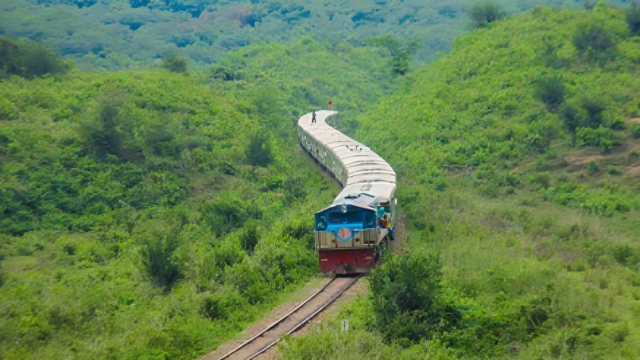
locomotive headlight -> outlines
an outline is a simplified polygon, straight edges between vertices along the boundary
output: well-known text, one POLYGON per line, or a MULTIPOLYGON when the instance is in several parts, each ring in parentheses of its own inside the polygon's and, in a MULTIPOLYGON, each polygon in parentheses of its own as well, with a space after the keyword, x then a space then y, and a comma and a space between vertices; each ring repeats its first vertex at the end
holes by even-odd
POLYGON ((348 205, 344 204, 342 206, 342 212, 345 213, 347 212, 347 206, 348 205))

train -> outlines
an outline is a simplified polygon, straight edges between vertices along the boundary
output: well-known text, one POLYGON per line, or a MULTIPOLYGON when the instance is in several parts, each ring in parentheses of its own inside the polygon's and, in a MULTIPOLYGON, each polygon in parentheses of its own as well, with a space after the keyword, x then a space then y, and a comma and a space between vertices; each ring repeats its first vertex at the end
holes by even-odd
POLYGON ((314 235, 316 252, 318 256, 321 271, 325 273, 344 274, 368 273, 374 267, 381 252, 389 240, 394 240, 394 232, 397 212, 396 185, 396 174, 389 164, 369 148, 336 130, 330 123, 336 124, 338 112, 329 110, 321 110, 301 116, 297 124, 298 136, 301 147, 326 171, 342 186, 342 190, 329 206, 315 213, 314 235))

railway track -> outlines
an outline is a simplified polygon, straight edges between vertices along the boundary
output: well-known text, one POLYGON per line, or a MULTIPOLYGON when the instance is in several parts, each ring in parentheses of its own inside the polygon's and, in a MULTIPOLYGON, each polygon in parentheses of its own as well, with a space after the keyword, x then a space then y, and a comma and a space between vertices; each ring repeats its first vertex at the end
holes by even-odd
POLYGON ((334 277, 324 285, 316 292, 287 314, 270 325, 265 329, 240 345, 225 355, 219 358, 219 360, 248 360, 253 359, 266 351, 277 343, 282 335, 290 334, 303 327, 306 323, 336 300, 339 296, 351 287, 361 276, 353 277, 334 277))

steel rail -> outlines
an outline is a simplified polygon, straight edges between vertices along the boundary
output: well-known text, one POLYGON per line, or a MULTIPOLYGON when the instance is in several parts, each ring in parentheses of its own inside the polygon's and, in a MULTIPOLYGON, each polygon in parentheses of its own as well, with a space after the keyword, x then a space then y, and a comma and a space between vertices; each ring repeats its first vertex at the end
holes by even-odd
MULTIPOLYGON (((244 342, 220 358, 218 360, 223 360, 228 358, 232 355, 251 343, 255 340, 263 335, 267 332, 286 320, 293 314, 295 313, 325 290, 336 278, 335 276, 325 284, 317 291, 304 301, 288 313, 270 325, 259 333, 244 342)), ((285 334, 290 334, 301 328, 303 326, 315 316, 336 300, 341 295, 353 285, 362 275, 361 273, 359 276, 353 278, 353 280, 346 286, 336 293, 328 300, 323 303, 311 314, 307 316, 285 334)), ((263 353, 276 344, 280 340, 278 339, 264 346, 245 359, 246 360, 251 360, 263 353)))
MULTIPOLYGON (((346 286, 338 292, 332 296, 329 300, 322 304, 318 309, 301 321, 285 334, 290 334, 296 331, 305 325, 305 324, 331 304, 340 296, 354 284, 362 275, 362 273, 356 277, 346 286)), ((247 360, 251 360, 255 358, 269 349, 280 341, 280 338, 267 345, 262 348, 246 359, 247 360)))

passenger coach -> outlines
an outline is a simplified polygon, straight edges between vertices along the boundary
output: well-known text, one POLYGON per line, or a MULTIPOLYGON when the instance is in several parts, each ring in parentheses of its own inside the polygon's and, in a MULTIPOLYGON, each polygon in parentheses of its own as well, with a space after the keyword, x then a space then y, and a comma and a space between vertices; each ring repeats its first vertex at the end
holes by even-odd
POLYGON ((312 113, 301 116, 298 122, 298 133, 300 144, 313 159, 326 170, 342 185, 343 189, 331 205, 315 214, 315 244, 320 263, 320 267, 323 272, 340 274, 357 273, 365 273, 374 267, 382 245, 393 238, 397 201, 395 197, 396 185, 395 171, 384 160, 370 149, 341 133, 326 123, 336 120, 337 112, 324 110, 316 112, 316 123, 312 122, 312 113))

